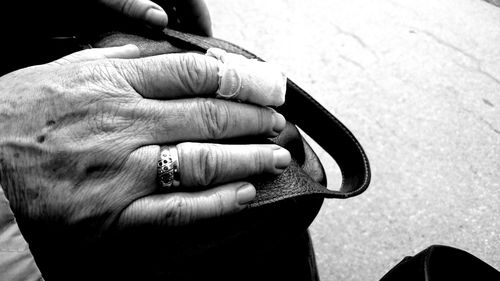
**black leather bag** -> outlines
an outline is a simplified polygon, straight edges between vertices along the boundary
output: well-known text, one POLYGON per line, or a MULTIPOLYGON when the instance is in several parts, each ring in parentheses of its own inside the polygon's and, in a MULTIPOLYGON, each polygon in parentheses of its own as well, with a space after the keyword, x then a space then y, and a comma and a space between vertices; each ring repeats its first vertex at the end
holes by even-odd
POLYGON ((472 280, 491 281, 500 280, 500 272, 477 257, 463 250, 449 246, 439 245, 433 245, 414 256, 410 256, 406 257, 379 280, 382 281, 433 281, 456 280, 472 280))
MULTIPOLYGON (((157 259, 174 263, 178 267, 198 261, 196 268, 207 261, 215 258, 220 262, 236 259, 243 260, 242 256, 261 256, 267 251, 273 250, 277 244, 288 244, 287 239, 295 239, 307 229, 317 214, 325 198, 347 198, 360 194, 368 187, 370 176, 368 160, 361 146, 349 130, 327 110, 292 81, 288 80, 285 104, 276 109, 288 119, 286 130, 274 139, 255 139, 231 140, 247 143, 273 142, 286 148, 292 153, 293 163, 281 176, 251 179, 257 189, 257 197, 247 210, 241 214, 172 232, 157 229, 145 232, 159 234, 158 238, 171 237, 172 241, 178 241, 177 247, 167 246, 170 257, 157 259), (322 164, 314 152, 298 131, 295 124, 311 137, 333 157, 338 164, 342 173, 342 183, 339 189, 328 190, 326 177, 322 164)), ((226 41, 194 35, 167 29, 162 33, 146 38, 136 35, 117 33, 110 33, 91 45, 98 47, 112 46, 133 43, 139 46, 142 54, 154 55, 172 52, 194 51, 204 53, 208 48, 215 47, 250 58, 261 59, 251 53, 226 41)), ((162 270, 162 261, 153 270, 162 270)), ((204 271, 210 270, 211 266, 204 271)))
MULTIPOLYGON (((228 142, 255 143, 275 143, 288 149, 292 155, 292 164, 280 176, 251 178, 257 189, 257 196, 248 209, 236 215, 181 228, 167 229, 153 226, 122 230, 104 237, 100 244, 84 249, 69 249, 54 260, 51 256, 53 250, 34 245, 35 257, 39 256, 41 271, 53 279, 64 279, 69 273, 82 268, 89 268, 77 276, 83 279, 131 279, 152 280, 170 278, 177 280, 187 280, 201 278, 211 280, 216 277, 220 280, 230 279, 247 268, 281 268, 281 273, 269 279, 287 276, 282 271, 295 272, 286 266, 299 267, 287 256, 294 255, 288 249, 299 247, 302 252, 313 251, 306 231, 318 212, 325 198, 338 198, 343 199, 358 195, 365 191, 370 181, 370 172, 368 160, 361 146, 350 131, 326 109, 293 82, 288 79, 285 105, 277 108, 288 120, 287 128, 275 139, 237 139, 228 142), (328 189, 326 177, 322 164, 314 152, 298 131, 296 125, 320 145, 337 162, 342 174, 341 188, 328 189), (308 247, 298 245, 305 243, 308 247)), ((138 45, 143 56, 190 51, 205 53, 208 48, 215 47, 250 58, 260 59, 253 54, 226 41, 166 29, 162 31, 125 31, 109 32, 95 36, 71 37, 48 40, 47 59, 52 59, 83 48, 116 46, 131 43, 138 45)), ((261 274, 253 275, 248 273, 238 279, 265 279, 261 274)), ((308 266, 314 266, 314 254, 307 259, 308 266)))

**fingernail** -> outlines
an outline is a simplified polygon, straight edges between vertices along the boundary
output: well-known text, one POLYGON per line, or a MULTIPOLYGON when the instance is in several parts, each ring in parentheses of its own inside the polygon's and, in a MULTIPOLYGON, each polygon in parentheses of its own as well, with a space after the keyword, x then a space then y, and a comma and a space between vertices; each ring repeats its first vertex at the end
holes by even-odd
POLYGON ((167 15, 164 11, 154 8, 150 8, 146 13, 145 18, 149 23, 155 25, 155 26, 166 27, 168 23, 168 19, 167 15))
POLYGON ((256 195, 256 191, 254 186, 250 184, 244 184, 238 189, 236 194, 238 203, 240 205, 245 205, 247 204, 254 199, 256 195))
POLYGON ((288 167, 291 161, 291 156, 288 150, 285 149, 281 147, 279 147, 273 151, 273 155, 274 165, 275 169, 280 173, 288 167))
POLYGON ((278 135, 285 129, 286 125, 286 120, 283 115, 273 110, 274 111, 273 116, 273 131, 278 135))

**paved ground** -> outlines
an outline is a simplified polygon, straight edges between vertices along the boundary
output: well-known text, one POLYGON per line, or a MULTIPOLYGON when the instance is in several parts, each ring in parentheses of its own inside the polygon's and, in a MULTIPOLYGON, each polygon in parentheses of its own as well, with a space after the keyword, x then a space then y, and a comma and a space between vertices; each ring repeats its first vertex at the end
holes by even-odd
POLYGON ((483 0, 494 5, 499 6, 500 6, 500 0, 483 0))
MULTIPOLYGON (((233 41, 282 66, 289 76, 314 96, 346 124, 360 140, 370 157, 373 173, 372 185, 368 191, 359 197, 347 200, 332 200, 325 203, 311 230, 316 247, 322 280, 377 280, 403 257, 417 252, 432 244, 445 244, 468 250, 500 270, 500 8, 478 0, 379 0, 281 1, 207 0, 212 13, 215 36, 233 41)), ((328 170, 332 186, 339 185, 338 172, 332 163, 328 170)))

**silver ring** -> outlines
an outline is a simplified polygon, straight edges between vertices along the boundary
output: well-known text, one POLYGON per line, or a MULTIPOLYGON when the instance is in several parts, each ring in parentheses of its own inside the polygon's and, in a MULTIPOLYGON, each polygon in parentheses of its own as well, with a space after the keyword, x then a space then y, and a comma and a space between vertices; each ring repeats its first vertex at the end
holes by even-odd
POLYGON ((179 162, 178 158, 178 154, 176 146, 165 146, 160 149, 160 154, 157 166, 157 170, 158 182, 161 188, 165 188, 176 187, 180 185, 179 162))

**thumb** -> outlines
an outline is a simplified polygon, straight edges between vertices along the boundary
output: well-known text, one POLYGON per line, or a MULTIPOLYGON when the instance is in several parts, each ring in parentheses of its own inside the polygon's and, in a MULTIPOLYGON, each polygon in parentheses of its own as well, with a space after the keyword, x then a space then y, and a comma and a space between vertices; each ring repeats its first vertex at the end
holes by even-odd
POLYGON ((161 27, 166 27, 168 23, 168 18, 166 12, 158 5, 151 1, 147 0, 100 0, 103 4, 123 14, 132 18, 142 20, 151 25, 161 27))
POLYGON ((118 58, 127 59, 138 58, 140 55, 140 51, 138 47, 131 44, 117 47, 102 48, 88 49, 70 54, 48 64, 54 66, 62 65, 86 61, 102 59, 118 58))

